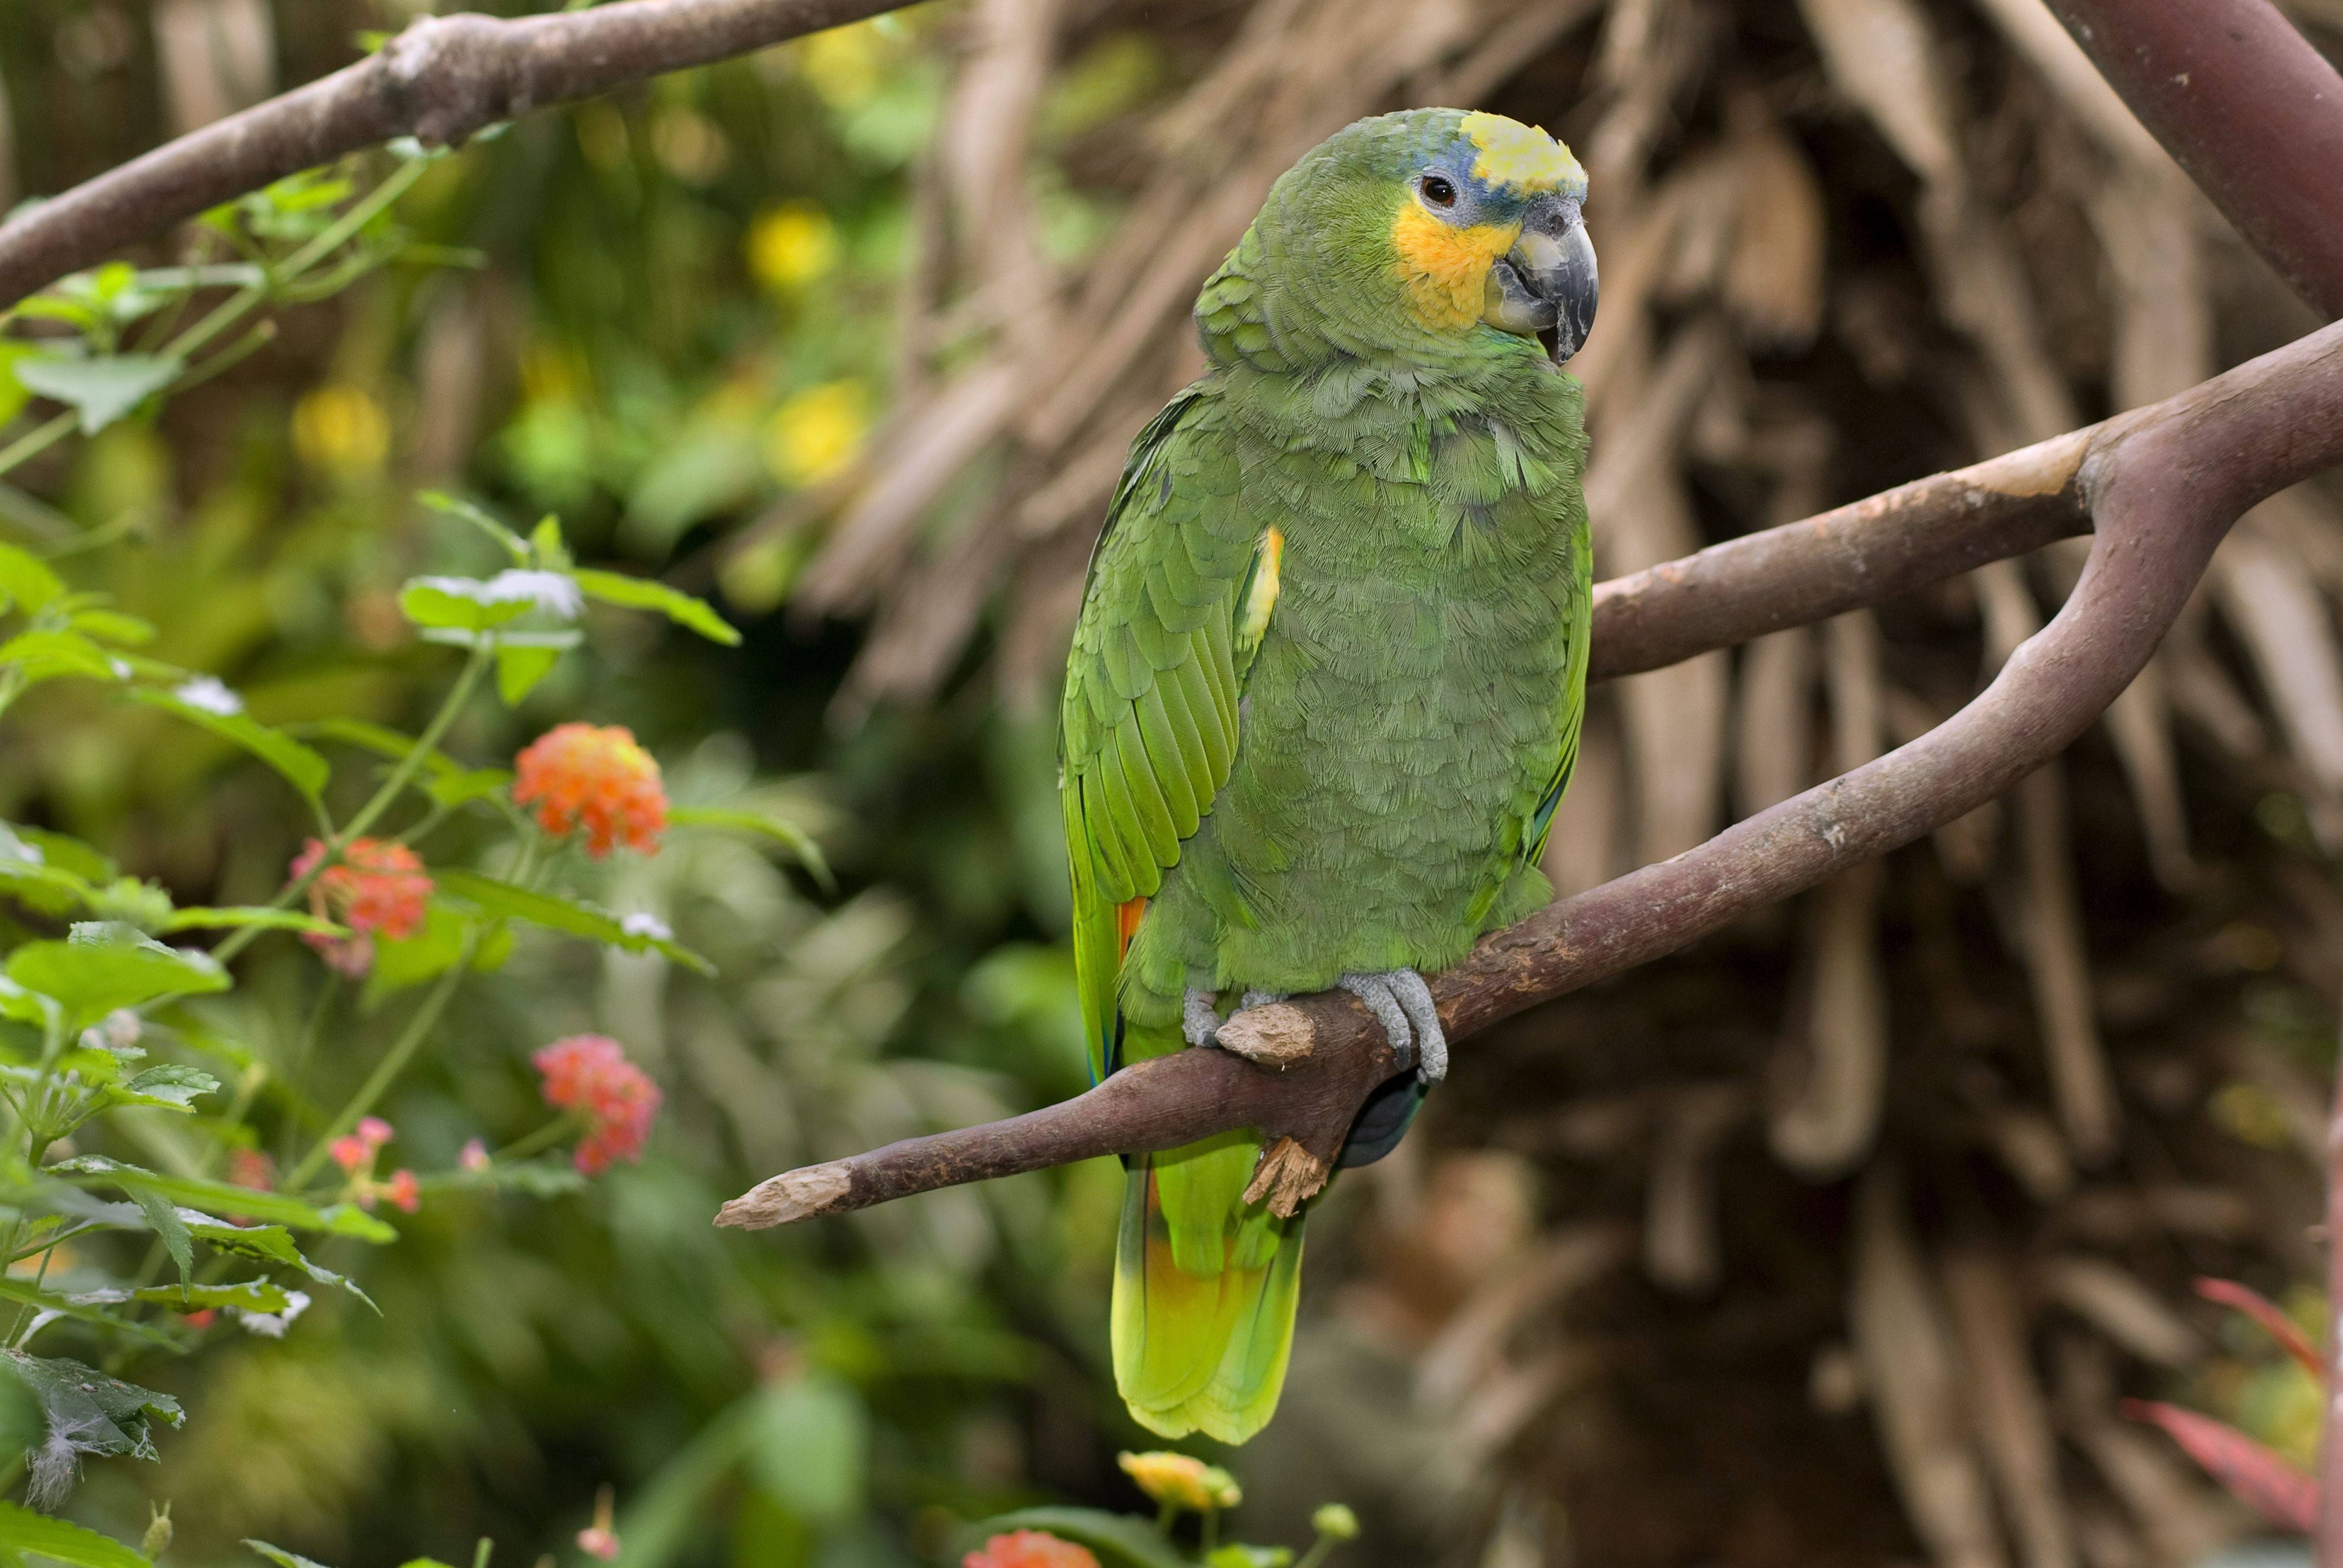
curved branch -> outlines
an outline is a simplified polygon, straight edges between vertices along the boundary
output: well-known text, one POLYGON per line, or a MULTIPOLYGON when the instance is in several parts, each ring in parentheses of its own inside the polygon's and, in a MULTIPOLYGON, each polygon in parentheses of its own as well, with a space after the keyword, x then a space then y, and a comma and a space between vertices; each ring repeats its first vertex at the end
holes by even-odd
POLYGON ((2343 77, 2268 0, 2049 0, 2051 8, 2134 113, 2247 240, 2307 298, 2330 317, 2343 317, 2343 77))
MULTIPOLYGON (((1991 686, 1946 723, 1912 743, 1736 825, 1695 849, 1558 903, 1489 938, 1430 984, 1451 1040, 1469 1036, 1523 1009, 1670 952, 1755 910, 1909 842, 1996 797, 2075 740, 2133 680, 2181 609, 2228 527, 2258 500, 2343 458, 2343 324, 2337 324, 2164 402, 2006 458, 1725 545, 1604 588, 1628 651, 1608 650, 1603 667, 1613 675, 1885 597, 1988 558, 2033 548, 2085 511, 2097 526, 2084 575, 2056 618, 2015 652, 1991 686), (1679 615, 1698 629, 1664 630, 1679 615)), ((1222 1026, 1223 1050, 1186 1050, 1119 1073, 1078 1099, 1012 1120, 924 1138, 775 1177, 725 1206, 717 1222, 753 1229, 866 1206, 911 1193, 1102 1154, 1158 1150, 1242 1126, 1298 1143, 1323 1174, 1359 1102, 1393 1067, 1380 1030, 1351 996, 1335 991, 1248 1010, 1222 1026)))
POLYGON ((492 124, 680 68, 711 63, 900 6, 908 0, 622 0, 591 10, 503 20, 473 14, 418 17, 375 55, 176 139, 0 224, 0 309, 59 276, 106 260, 126 246, 278 178, 405 135, 436 145, 456 145, 492 124))

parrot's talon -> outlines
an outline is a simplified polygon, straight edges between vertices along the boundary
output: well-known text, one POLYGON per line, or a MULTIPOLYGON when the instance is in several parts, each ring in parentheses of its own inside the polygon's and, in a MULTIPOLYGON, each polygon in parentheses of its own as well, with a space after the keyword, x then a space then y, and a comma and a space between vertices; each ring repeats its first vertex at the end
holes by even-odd
POLYGON ((1239 1010, 1258 1007, 1285 1000, 1290 993, 1272 992, 1264 990, 1249 990, 1242 993, 1239 1010))
POLYGON ((1390 973, 1348 972, 1340 977, 1338 987, 1355 995, 1382 1027, 1403 1071, 1415 1063, 1413 1031, 1406 1011, 1393 988, 1390 973))
POLYGON ((1189 1044, 1197 1047, 1216 1045, 1220 1020, 1217 1010, 1215 992, 1199 988, 1190 988, 1184 992, 1183 1013, 1183 1034, 1189 1044))
POLYGON ((1443 1082, 1448 1069, 1448 1050, 1443 1030, 1427 984, 1418 971, 1411 968, 1393 970, 1385 976, 1413 1027, 1416 1043, 1419 1080, 1428 1086, 1443 1082))
POLYGON ((1448 1066, 1447 1042, 1429 988, 1416 970, 1404 968, 1376 973, 1345 973, 1338 984, 1358 997, 1383 1028, 1402 1070, 1413 1066, 1421 1081, 1428 1086, 1443 1081, 1448 1066))

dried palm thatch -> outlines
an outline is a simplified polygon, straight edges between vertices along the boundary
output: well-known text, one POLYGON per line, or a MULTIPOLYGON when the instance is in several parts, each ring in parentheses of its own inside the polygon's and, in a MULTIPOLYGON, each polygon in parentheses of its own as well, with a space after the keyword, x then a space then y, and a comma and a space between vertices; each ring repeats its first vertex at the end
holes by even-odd
MULTIPOLYGON (((2315 484, 2267 502, 2220 550, 2205 592, 2091 745, 1934 839, 1674 960, 1552 1006, 1477 1045, 1428 1130, 1434 1143, 1510 1147, 1544 1169, 1550 1230, 1436 1311, 1414 1357, 1418 1408, 1516 1477, 1484 1513, 1489 1562, 1879 1561, 2100 1568, 2194 1562, 2247 1526, 2158 1436, 2116 1416, 2117 1392, 2164 1387, 2206 1357, 2211 1317, 2183 1302, 2191 1273, 2237 1273, 2273 1289, 2312 1276, 2321 1094, 2283 1042, 2285 1001, 2343 983, 2343 911, 2329 870, 2343 844, 2343 503, 2315 484), (2249 1105, 2269 1106, 2282 1132, 2254 1144, 2249 1105)), ((2170 394, 2310 325, 2034 0, 1268 0, 1178 25, 1215 52, 1174 103, 1103 131, 1095 158, 1128 197, 1117 232, 1076 272, 1044 260, 1021 180, 1039 86, 1053 57, 1136 14, 1047 0, 981 0, 939 146, 901 405, 856 474, 748 531, 820 530, 795 600, 805 613, 872 617, 843 705, 932 696, 976 643, 1008 701, 1034 706, 1060 658, 1096 522, 1132 433, 1198 366, 1187 305, 1284 166, 1351 117, 1413 103, 1483 105, 1554 127, 1587 161, 1606 284, 1600 328, 1581 359, 1595 447, 1587 486, 1601 571, 1614 575, 2170 394)), ((1663 856, 1927 729, 1966 699, 2073 586, 2079 551, 2057 548, 1906 602, 1620 681, 1598 692, 1547 868, 1566 893, 1663 856)), ((2343 6, 2299 0, 2291 12, 2322 45, 2343 46, 2343 6)), ((1419 1161, 1377 1181, 1375 1203, 1409 1214, 1419 1161)))

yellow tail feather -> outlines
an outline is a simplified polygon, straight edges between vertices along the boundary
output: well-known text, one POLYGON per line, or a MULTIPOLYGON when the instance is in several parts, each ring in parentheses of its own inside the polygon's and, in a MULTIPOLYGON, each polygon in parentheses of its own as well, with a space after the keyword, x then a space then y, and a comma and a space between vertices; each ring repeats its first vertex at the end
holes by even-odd
POLYGON ((1226 1443, 1242 1443, 1267 1423, 1278 1403, 1292 1347, 1302 1238, 1302 1216, 1282 1221, 1241 1199, 1260 1146, 1234 1135, 1137 1160, 1129 1171, 1119 1242, 1112 1309, 1112 1341, 1118 1388, 1135 1419, 1153 1432, 1174 1438, 1198 1431, 1226 1443))

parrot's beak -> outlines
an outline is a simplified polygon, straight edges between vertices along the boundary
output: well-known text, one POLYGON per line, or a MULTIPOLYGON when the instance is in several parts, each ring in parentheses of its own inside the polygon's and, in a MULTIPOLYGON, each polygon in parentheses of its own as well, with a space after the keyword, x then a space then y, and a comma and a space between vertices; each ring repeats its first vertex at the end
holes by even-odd
POLYGON ((1567 361, 1584 346, 1594 320, 1599 289, 1595 253, 1583 222, 1578 200, 1554 195, 1534 197, 1524 213, 1522 232, 1512 250, 1491 267, 1483 319, 1504 331, 1540 338, 1557 365, 1567 361))

